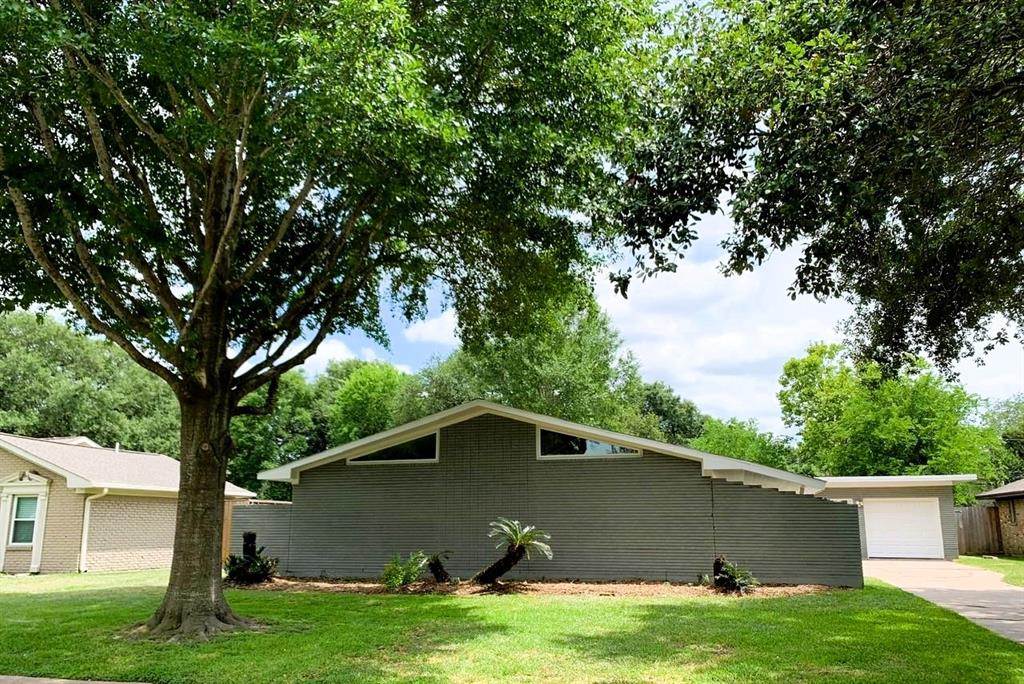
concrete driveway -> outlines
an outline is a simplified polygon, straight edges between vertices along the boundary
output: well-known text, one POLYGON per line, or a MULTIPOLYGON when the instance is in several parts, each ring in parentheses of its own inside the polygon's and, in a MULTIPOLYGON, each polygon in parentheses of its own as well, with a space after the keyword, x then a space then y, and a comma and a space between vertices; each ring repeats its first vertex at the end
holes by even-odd
POLYGON ((864 574, 888 583, 956 612, 974 622, 1019 643, 1024 643, 1024 588, 1006 584, 999 573, 945 560, 868 560, 864 561, 864 574))

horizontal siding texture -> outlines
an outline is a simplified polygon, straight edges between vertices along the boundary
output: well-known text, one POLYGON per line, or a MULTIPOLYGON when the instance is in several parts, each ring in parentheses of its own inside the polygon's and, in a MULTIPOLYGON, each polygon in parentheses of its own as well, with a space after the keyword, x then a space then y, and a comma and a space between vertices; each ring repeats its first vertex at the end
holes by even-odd
POLYGON ((242 537, 245 532, 256 532, 256 547, 265 547, 266 556, 279 559, 279 567, 283 569, 287 563, 291 522, 291 505, 235 505, 232 510, 230 554, 242 555, 242 537))
MULTIPOLYGON (((489 522, 500 516, 515 518, 550 532, 554 560, 535 557, 516 566, 512 578, 642 579, 693 581, 710 572, 716 550, 739 560, 750 556, 766 574, 764 581, 860 585, 860 568, 855 508, 809 497, 727 483, 701 476, 699 463, 649 452, 642 457, 581 460, 537 460, 535 426, 488 414, 442 429, 438 463, 350 465, 340 461, 304 472, 293 490, 290 551, 281 555, 283 572, 297 576, 374 577, 395 553, 450 551, 448 567, 454 576, 467 578, 502 553, 487 536, 489 522), (744 535, 772 542, 744 543, 744 535), (724 517, 717 532, 713 512, 724 517), (722 506, 712 503, 721 490, 722 506), (853 554, 836 550, 853 547, 853 554)), ((244 516, 257 506, 236 508, 233 538, 240 538, 244 516)))
MULTIPOLYGON (((957 526, 952 485, 936 486, 841 488, 827 488, 816 495, 835 500, 861 502, 866 498, 937 498, 939 503, 940 522, 943 541, 944 557, 948 559, 955 559, 959 556, 957 526)), ((863 511, 859 513, 860 521, 860 534, 863 559, 867 557, 867 548, 864 536, 863 511)))
POLYGON ((720 554, 748 569, 763 583, 809 583, 848 586, 861 586, 863 582, 860 542, 858 532, 858 509, 851 505, 788 492, 783 492, 713 479, 716 548, 720 554))

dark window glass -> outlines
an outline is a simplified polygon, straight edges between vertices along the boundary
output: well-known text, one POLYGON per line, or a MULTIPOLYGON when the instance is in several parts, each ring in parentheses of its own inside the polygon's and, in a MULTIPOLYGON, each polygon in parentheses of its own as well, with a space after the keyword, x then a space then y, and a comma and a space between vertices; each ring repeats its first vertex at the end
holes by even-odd
POLYGON ((638 451, 634 449, 572 435, 541 429, 540 434, 540 456, 598 456, 639 455, 638 451))
POLYGON ((31 544, 33 541, 38 502, 38 497, 32 496, 21 496, 15 498, 14 514, 10 542, 14 544, 31 544))
POLYGON ((435 433, 390 447, 362 456, 348 460, 352 463, 408 461, 428 461, 433 460, 437 457, 436 446, 437 435, 435 433))

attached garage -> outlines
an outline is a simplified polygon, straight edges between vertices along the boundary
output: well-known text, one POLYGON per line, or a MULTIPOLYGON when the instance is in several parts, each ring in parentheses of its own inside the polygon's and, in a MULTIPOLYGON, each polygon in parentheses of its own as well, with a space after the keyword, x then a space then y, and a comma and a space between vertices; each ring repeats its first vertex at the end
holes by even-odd
POLYGON ((952 559, 958 556, 957 528, 953 502, 953 484, 977 479, 974 475, 930 475, 918 476, 825 477, 826 488, 817 495, 836 500, 859 504, 862 557, 867 558, 917 558, 952 559))

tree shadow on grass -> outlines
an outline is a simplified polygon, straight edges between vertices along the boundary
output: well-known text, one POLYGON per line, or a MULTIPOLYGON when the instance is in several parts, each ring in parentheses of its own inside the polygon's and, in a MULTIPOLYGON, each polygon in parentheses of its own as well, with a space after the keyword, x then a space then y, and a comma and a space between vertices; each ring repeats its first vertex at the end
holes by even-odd
POLYGON ((568 635, 563 646, 586 658, 635 663, 638 668, 658 665, 683 680, 697 676, 715 681, 838 681, 861 682, 943 681, 999 682, 1024 681, 1024 648, 898 590, 870 586, 863 590, 829 592, 824 594, 784 598, 756 598, 638 604, 632 617, 636 628, 627 632, 568 635))
POLYGON ((501 629, 470 603, 446 596, 376 596, 283 592, 229 591, 229 601, 238 613, 265 623, 266 630, 226 633, 203 643, 181 644, 119 638, 126 628, 145 619, 163 596, 160 588, 107 590, 4 595, 5 610, 0 610, 0 672, 8 674, 153 682, 205 682, 257 684, 267 682, 343 681, 347 682, 446 681, 437 672, 436 658, 468 641, 483 638, 501 629))

